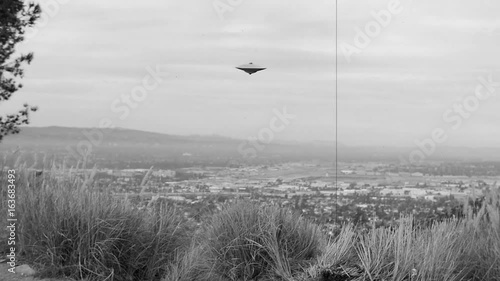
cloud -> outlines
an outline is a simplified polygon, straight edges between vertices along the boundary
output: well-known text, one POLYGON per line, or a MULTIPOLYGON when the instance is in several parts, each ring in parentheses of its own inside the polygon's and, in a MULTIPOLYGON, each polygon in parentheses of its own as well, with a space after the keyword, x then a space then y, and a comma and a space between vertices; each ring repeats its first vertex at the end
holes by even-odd
MULTIPOLYGON (((145 75, 147 66, 164 65, 169 74, 165 81, 119 126, 175 134, 220 134, 243 138, 266 124, 268 116, 274 107, 290 106, 301 117, 282 135, 295 140, 333 139, 335 83, 335 2, 326 0, 317 1, 293 0, 286 2, 258 0, 244 1, 220 21, 210 1, 173 1, 92 0, 88 1, 68 1, 21 50, 35 52, 35 60, 27 69, 24 88, 8 103, 0 105, 0 110, 14 110, 25 101, 32 101, 41 108, 33 117, 33 125, 58 125, 97 126, 98 118, 114 116, 109 104, 122 94, 127 94, 145 75), (266 71, 250 76, 235 69, 236 65, 251 62, 269 67, 266 71), (71 111, 71 119, 65 117, 71 111)), ((497 50, 500 40, 496 34, 499 22, 490 5, 497 4, 465 1, 424 1, 401 1, 406 10, 360 54, 354 56, 351 64, 339 57, 338 66, 339 127, 345 143, 375 144, 394 143, 412 146, 414 137, 428 134, 427 129, 440 125, 442 111, 459 97, 470 93, 475 86, 477 77, 499 67, 497 50)), ((339 39, 350 43, 355 35, 354 27, 361 27, 373 19, 371 12, 386 8, 388 0, 366 1, 339 1, 339 39)), ((460 141, 478 142, 479 136, 500 141, 497 136, 489 136, 484 125, 481 130, 465 127, 458 133, 460 141)), ((484 107, 476 117, 479 123, 486 117, 500 119, 499 113, 491 107, 484 107)))

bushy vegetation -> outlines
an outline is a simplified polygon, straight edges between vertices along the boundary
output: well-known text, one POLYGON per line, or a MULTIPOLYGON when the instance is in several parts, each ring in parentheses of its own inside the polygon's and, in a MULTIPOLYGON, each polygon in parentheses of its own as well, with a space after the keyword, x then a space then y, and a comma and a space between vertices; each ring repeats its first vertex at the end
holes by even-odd
MULTIPOLYGON (((346 267, 354 270, 353 276, 360 276, 360 280, 497 280, 500 276, 500 238, 498 193, 489 197, 489 204, 484 204, 478 215, 472 215, 472 211, 465 220, 452 219, 435 223, 429 228, 418 228, 411 217, 403 218, 400 224, 394 229, 383 228, 375 229, 366 234, 355 234, 351 226, 346 227, 336 239, 328 245, 324 255, 319 260, 316 269, 311 272, 312 277, 318 274, 325 276, 331 276, 332 272, 340 272, 339 268, 346 267)), ((338 280, 332 278, 324 280, 338 280)))
POLYGON ((282 279, 293 280, 293 276, 309 265, 320 252, 324 239, 319 228, 315 225, 287 209, 282 209, 276 206, 260 204, 242 201, 242 202, 226 206, 223 210, 213 216, 207 224, 199 239, 206 251, 203 258, 211 265, 213 275, 224 280, 250 280, 259 278, 263 279, 278 280, 282 279))
MULTIPOLYGON (((42 267, 41 276, 46 277, 63 275, 75 278, 88 278, 92 280, 159 280, 164 274, 170 263, 185 243, 186 235, 181 219, 170 206, 159 205, 152 209, 140 210, 125 201, 113 197, 109 194, 98 193, 92 190, 91 174, 85 180, 77 177, 74 170, 53 169, 38 176, 19 165, 16 169, 16 214, 18 219, 17 242, 17 250, 32 263, 42 267)), ((6 186, 2 193, 2 211, 6 214, 6 186)), ((2 186, 8 181, 2 178, 2 186)))
MULTIPOLYGON (((92 280, 222 280, 226 281, 241 280, 326 280, 500 280, 500 194, 497 190, 487 196, 479 210, 464 208, 465 218, 450 219, 425 226, 417 224, 412 217, 403 217, 397 226, 390 228, 375 228, 368 232, 358 232, 352 224, 343 226, 339 235, 331 239, 324 236, 316 225, 290 210, 271 205, 242 201, 226 205, 207 219, 201 229, 195 233, 187 231, 181 215, 175 212, 175 208, 164 204, 154 204, 145 209, 140 209, 126 200, 115 198, 111 195, 93 190, 92 173, 83 178, 76 176, 76 169, 53 168, 40 175, 17 163, 16 168, 16 201, 19 226, 17 243, 20 254, 38 268, 43 276, 67 276, 92 280)), ((1 201, 2 212, 6 212, 6 178, 3 172, 0 178, 2 188, 1 201)))
POLYGON ((168 275, 165 280, 320 280, 328 281, 345 280, 417 280, 421 281, 438 280, 500 280, 500 192, 496 191, 488 195, 479 211, 465 205, 466 218, 460 219, 450 219, 434 223, 429 226, 420 225, 411 217, 402 217, 398 226, 391 228, 375 228, 368 232, 358 232, 353 224, 344 225, 338 236, 330 240, 318 233, 315 226, 286 211, 270 206, 261 206, 246 202, 242 202, 229 206, 212 217, 203 233, 197 247, 192 248, 186 252, 181 262, 173 266, 175 274, 168 275), (276 233, 286 228, 288 224, 288 235, 281 240, 276 233), (305 256, 295 256, 288 253, 310 253, 305 256), (269 239, 274 243, 266 243, 269 239))

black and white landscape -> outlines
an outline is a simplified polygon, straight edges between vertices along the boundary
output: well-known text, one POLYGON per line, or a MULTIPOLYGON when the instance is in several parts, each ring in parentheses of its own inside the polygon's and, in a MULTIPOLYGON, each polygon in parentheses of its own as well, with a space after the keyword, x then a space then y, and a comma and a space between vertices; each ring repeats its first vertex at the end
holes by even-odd
POLYGON ((262 280, 311 281, 360 280, 500 280, 500 56, 500 1, 363 0, 269 0, 152 0, 140 1, 0 0, 0 207, 4 216, 0 241, 0 280, 33 280, 31 276, 61 280, 215 280, 219 281, 262 280))

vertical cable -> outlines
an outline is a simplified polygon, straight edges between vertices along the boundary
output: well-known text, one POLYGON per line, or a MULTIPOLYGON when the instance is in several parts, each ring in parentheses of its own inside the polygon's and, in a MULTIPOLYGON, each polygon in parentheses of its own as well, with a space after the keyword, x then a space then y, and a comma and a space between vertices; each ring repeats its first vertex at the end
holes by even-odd
POLYGON ((335 0, 335 175, 336 197, 336 216, 335 221, 338 225, 338 211, 339 207, 338 196, 338 0, 335 0))

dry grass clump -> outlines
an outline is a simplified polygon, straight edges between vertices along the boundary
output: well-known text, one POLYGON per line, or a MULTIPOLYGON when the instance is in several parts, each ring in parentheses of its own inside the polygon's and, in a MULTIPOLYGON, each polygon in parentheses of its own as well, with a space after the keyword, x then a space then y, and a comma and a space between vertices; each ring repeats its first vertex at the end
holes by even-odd
POLYGON ((282 209, 277 206, 241 201, 234 204, 227 205, 219 212, 213 215, 198 238, 198 246, 186 252, 185 257, 175 268, 175 272, 184 272, 183 276, 176 274, 176 276, 170 275, 164 280, 196 280, 213 280, 291 280, 311 264, 320 252, 325 240, 318 227, 288 209, 282 209))
MULTIPOLYGON (((75 170, 65 170, 61 168, 54 168, 47 170, 41 175, 37 175, 22 165, 16 166, 16 214, 18 219, 17 244, 17 252, 42 268, 41 277, 69 276, 75 278, 87 278, 91 280, 158 280, 162 278, 179 249, 183 248, 186 243, 186 236, 181 219, 170 206, 161 205, 149 210, 139 210, 126 201, 116 198, 109 194, 93 191, 92 173, 86 174, 84 178, 77 176, 75 170)), ((6 188, 2 187, 1 202, 6 202, 6 188)), ((6 211, 6 206, 2 203, 2 210, 6 211)))

